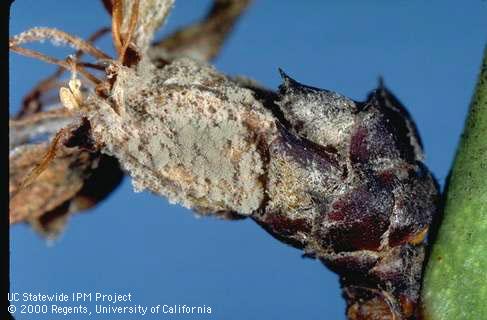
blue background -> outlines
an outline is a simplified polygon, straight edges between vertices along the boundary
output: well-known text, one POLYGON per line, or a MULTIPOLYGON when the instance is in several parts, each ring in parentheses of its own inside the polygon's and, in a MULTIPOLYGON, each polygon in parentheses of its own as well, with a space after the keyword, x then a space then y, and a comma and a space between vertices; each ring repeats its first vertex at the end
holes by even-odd
MULTIPOLYGON (((212 306, 212 316, 173 316, 178 319, 344 319, 344 306, 336 277, 317 261, 301 258, 299 251, 278 242, 250 220, 233 222, 197 218, 189 211, 150 194, 133 192, 127 177, 123 184, 109 199, 94 210, 72 217, 64 234, 51 245, 23 224, 11 227, 11 288, 17 292, 65 293, 78 292, 132 293, 134 302, 142 305, 179 304, 212 306)), ((337 91, 357 100, 363 100, 368 92, 376 86, 379 75, 409 109, 417 123, 426 149, 428 164, 442 185, 446 178, 463 125, 487 37, 487 1, 482 1, 285 1, 257 0, 242 18, 215 64, 223 73, 247 75, 272 89, 279 85, 277 68, 281 67, 302 83, 337 91)), ((55 27, 85 38, 101 26, 109 25, 109 19, 98 1, 16 0, 11 9, 11 35, 35 26, 55 27)), ((11 54, 10 77, 11 113, 19 106, 22 96, 40 79, 54 70, 53 66, 11 54)), ((199 0, 178 0, 166 26, 158 35, 163 35, 202 16, 211 2, 199 0)), ((32 47, 62 58, 72 51, 44 44, 32 47)), ((96 319, 141 319, 129 316, 91 316, 96 319)), ((98 46, 113 53, 109 36, 98 46)), ((83 319, 79 316, 58 317, 46 316, 44 319, 83 319)), ((18 316, 18 319, 43 319, 39 316, 18 316)))

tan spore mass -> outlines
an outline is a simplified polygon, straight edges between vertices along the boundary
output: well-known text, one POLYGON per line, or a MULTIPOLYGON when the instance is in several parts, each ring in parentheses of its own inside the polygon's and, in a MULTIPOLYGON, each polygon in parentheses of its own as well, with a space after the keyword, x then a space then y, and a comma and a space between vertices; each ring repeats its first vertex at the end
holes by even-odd
POLYGON ((177 202, 201 212, 232 211, 247 215, 259 208, 264 198, 263 179, 265 160, 258 147, 262 144, 266 147, 277 133, 273 117, 253 96, 250 90, 240 87, 207 65, 187 59, 181 59, 161 69, 156 69, 147 63, 141 63, 137 70, 120 67, 112 92, 113 105, 94 97, 90 98, 87 112, 96 140, 102 143, 104 152, 116 156, 132 177, 134 188, 138 191, 146 189, 169 198, 170 202, 177 202))

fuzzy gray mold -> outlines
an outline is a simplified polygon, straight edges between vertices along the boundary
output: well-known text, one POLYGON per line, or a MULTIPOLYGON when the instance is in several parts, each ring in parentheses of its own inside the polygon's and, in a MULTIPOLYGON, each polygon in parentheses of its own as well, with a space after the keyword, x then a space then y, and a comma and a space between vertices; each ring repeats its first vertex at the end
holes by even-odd
POLYGON ((112 90, 115 108, 99 98, 93 98, 88 114, 96 140, 104 144, 104 151, 118 158, 123 166, 132 175, 134 187, 138 191, 148 189, 158 194, 168 197, 171 202, 176 202, 200 212, 236 212, 247 216, 261 206, 264 196, 262 177, 264 173, 264 161, 259 151, 259 144, 269 141, 276 132, 274 118, 252 95, 250 90, 241 88, 208 66, 188 59, 181 59, 162 69, 153 68, 150 64, 141 63, 136 70, 122 67, 116 70, 117 78, 112 90))
POLYGON ((340 275, 351 319, 373 316, 387 318, 407 319, 416 316, 424 249, 424 240, 437 206, 438 190, 434 179, 422 162, 422 149, 414 124, 405 110, 383 85, 370 94, 367 102, 356 102, 336 93, 303 85, 281 72, 284 82, 277 94, 240 80, 231 80, 204 63, 185 58, 174 61, 160 69, 143 59, 134 68, 112 63, 106 72, 113 80, 109 98, 91 95, 80 111, 90 121, 93 138, 104 152, 117 158, 131 177, 136 191, 147 189, 203 214, 250 216, 275 237, 304 251, 307 255, 316 257, 340 275))

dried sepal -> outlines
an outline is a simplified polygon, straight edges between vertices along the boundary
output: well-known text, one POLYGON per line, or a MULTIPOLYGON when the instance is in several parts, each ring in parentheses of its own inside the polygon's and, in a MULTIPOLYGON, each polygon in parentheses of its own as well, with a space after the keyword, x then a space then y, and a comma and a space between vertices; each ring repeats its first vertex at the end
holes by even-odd
MULTIPOLYGON (((93 156, 92 167, 86 175, 80 190, 67 200, 51 210, 45 211, 36 218, 28 218, 24 221, 29 223, 33 229, 43 236, 49 239, 55 239, 64 231, 71 215, 77 213, 85 212, 107 198, 118 186, 124 177, 123 173, 120 169, 118 162, 115 158, 104 155, 95 154, 93 156)), ((55 187, 59 189, 64 189, 65 178, 63 182, 55 187)))
POLYGON ((9 40, 9 45, 10 49, 14 48, 26 43, 49 40, 56 44, 65 44, 89 54, 98 59, 111 59, 109 55, 98 49, 88 42, 84 40, 57 29, 51 28, 42 28, 38 27, 23 32, 15 36, 9 40))
POLYGON ((75 121, 76 117, 68 110, 64 108, 55 108, 51 110, 30 114, 26 114, 19 118, 15 119, 9 121, 9 149, 11 150, 15 147, 37 140, 39 136, 50 136, 54 134, 64 127, 75 121))
POLYGON ((92 164, 92 158, 89 153, 76 149, 61 146, 57 152, 57 156, 37 179, 23 189, 19 190, 26 176, 26 172, 33 170, 39 163, 40 159, 49 151, 49 142, 39 144, 30 144, 21 146, 16 148, 11 152, 9 160, 10 166, 9 192, 16 195, 10 200, 10 223, 13 224, 21 221, 38 218, 45 213, 55 209, 63 203, 70 199, 82 188, 84 180, 92 164))
POLYGON ((208 61, 214 59, 220 51, 224 42, 231 32, 238 19, 250 4, 251 0, 215 0, 207 15, 200 21, 192 25, 183 27, 165 38, 153 44, 148 53, 152 60, 156 62, 160 60, 165 61, 169 61, 179 57, 189 57, 204 61, 208 61))
MULTIPOLYGON (((11 199, 9 215, 11 224, 26 222, 42 235, 51 239, 57 237, 64 229, 70 215, 89 209, 107 197, 120 183, 123 177, 117 161, 113 158, 75 148, 62 146, 58 151, 56 157, 36 180, 11 199)), ((9 188, 11 193, 15 193, 25 177, 25 173, 34 168, 38 163, 38 159, 44 155, 49 147, 48 143, 32 145, 25 145, 14 150, 10 158, 10 171, 9 188)))
POLYGON ((57 109, 24 116, 21 120, 10 120, 10 134, 11 144, 9 161, 10 167, 9 190, 11 196, 9 216, 11 224, 22 222, 27 222, 43 235, 53 238, 61 232, 69 214, 88 209, 103 199, 118 186, 123 176, 117 161, 112 158, 100 155, 89 135, 89 125, 85 120, 78 123, 79 119, 65 109, 57 109), (30 173, 38 169, 39 165, 52 148, 52 142, 46 141, 40 143, 35 141, 45 135, 52 136, 62 128, 68 133, 59 141, 55 156, 48 162, 40 174, 27 185, 25 182, 30 173))
MULTIPOLYGON (((118 0, 114 2, 120 1, 122 5, 122 16, 120 24, 120 33, 123 35, 128 35, 131 23, 131 17, 134 9, 138 10, 138 17, 136 27, 132 37, 135 47, 140 52, 146 53, 153 39, 155 33, 164 23, 168 15, 174 4, 174 0, 142 0, 136 9, 133 5, 134 1, 118 0)), ((112 6, 112 10, 117 6, 112 6)))

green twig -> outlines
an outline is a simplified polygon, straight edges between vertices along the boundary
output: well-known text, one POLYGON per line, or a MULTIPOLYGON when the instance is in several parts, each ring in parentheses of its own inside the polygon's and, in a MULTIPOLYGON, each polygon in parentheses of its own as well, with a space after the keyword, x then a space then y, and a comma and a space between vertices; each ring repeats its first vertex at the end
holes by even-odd
POLYGON ((468 319, 484 319, 487 314, 487 173, 487 48, 484 54, 483 65, 464 131, 452 170, 450 180, 447 187, 444 215, 426 270, 422 295, 425 319, 431 320, 468 319))

